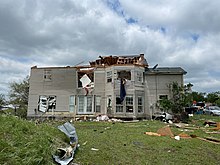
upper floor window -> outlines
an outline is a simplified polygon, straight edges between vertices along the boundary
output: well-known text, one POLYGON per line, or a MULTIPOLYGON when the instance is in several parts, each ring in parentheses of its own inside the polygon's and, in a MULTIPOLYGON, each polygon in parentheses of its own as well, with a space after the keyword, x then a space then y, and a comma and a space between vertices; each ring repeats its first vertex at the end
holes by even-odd
POLYGON ((168 99, 168 95, 159 95, 159 100, 161 100, 168 99))
POLYGON ((143 82, 143 73, 141 72, 137 72, 136 76, 138 77, 136 77, 138 82, 143 82))
POLYGON ((89 85, 94 82, 94 72, 92 71, 78 71, 78 87, 81 88, 79 87, 84 87, 88 85, 89 85))
POLYGON ((129 70, 122 70, 117 72, 118 76, 118 79, 122 79, 120 78, 124 79, 131 80, 131 71, 129 70))
POLYGON ((107 83, 110 82, 112 82, 112 71, 108 71, 110 72, 107 72, 107 83))
POLYGON ((52 71, 49 69, 45 69, 44 72, 44 80, 49 81, 53 80, 52 79, 52 71))

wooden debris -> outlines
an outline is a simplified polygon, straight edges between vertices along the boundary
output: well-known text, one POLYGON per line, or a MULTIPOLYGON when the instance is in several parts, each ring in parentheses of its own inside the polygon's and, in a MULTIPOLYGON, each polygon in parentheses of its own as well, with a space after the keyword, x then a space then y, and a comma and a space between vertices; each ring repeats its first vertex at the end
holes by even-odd
POLYGON ((220 132, 218 131, 214 131, 212 132, 206 132, 204 133, 211 134, 220 134, 220 132))
POLYGON ((157 133, 161 135, 162 136, 167 136, 174 137, 174 135, 171 130, 169 126, 164 126, 166 127, 163 127, 159 129, 158 129, 157 133))
POLYGON ((220 140, 213 138, 209 137, 207 138, 203 138, 199 137, 196 135, 190 135, 192 138, 196 138, 201 140, 215 144, 220 144, 220 140))
POLYGON ((186 138, 191 138, 191 136, 185 133, 180 133, 178 136, 181 138, 188 139, 186 138))
POLYGON ((160 134, 152 132, 145 132, 144 134, 152 136, 162 136, 160 134))

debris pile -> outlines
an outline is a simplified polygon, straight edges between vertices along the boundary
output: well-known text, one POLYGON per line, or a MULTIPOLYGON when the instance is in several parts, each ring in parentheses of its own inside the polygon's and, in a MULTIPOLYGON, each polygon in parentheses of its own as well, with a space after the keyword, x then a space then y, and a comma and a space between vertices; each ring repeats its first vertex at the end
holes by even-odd
POLYGON ((204 125, 206 126, 204 127, 189 127, 189 124, 180 123, 174 124, 171 125, 174 126, 178 128, 184 128, 184 130, 179 130, 181 131, 185 131, 175 136, 171 130, 170 127, 170 125, 165 126, 157 130, 157 132, 144 132, 144 134, 152 136, 168 136, 175 139, 176 140, 185 139, 196 138, 203 141, 209 142, 215 144, 220 144, 220 139, 219 139, 212 137, 205 137, 203 138, 198 136, 194 134, 187 135, 189 134, 185 133, 186 131, 191 132, 195 131, 193 130, 198 130, 200 129, 204 131, 206 131, 207 134, 220 134, 220 122, 206 121, 205 121, 204 125), (215 126, 217 127, 208 128, 207 125, 215 126), (209 130, 216 130, 212 132, 207 132, 207 128, 209 130), (189 129, 191 130, 188 130, 189 129))

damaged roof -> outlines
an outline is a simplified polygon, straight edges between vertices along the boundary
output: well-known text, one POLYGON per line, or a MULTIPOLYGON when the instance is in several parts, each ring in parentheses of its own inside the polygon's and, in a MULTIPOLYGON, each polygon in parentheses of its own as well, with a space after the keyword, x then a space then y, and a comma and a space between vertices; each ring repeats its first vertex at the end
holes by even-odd
MULTIPOLYGON (((147 61, 144 57, 144 54, 139 54, 141 55, 132 55, 124 56, 126 55, 120 56, 111 56, 113 55, 107 56, 99 56, 100 59, 98 59, 94 61, 89 61, 90 65, 75 66, 57 67, 42 67, 41 69, 51 69, 58 68, 56 69, 69 68, 76 68, 80 70, 83 69, 87 69, 95 67, 103 67, 115 65, 136 65, 144 67, 148 67, 148 65, 147 61)), ((30 68, 33 69, 40 69, 37 66, 34 66, 30 68)))
POLYGON ((141 55, 124 56, 111 56, 113 55, 107 56, 99 56, 100 59, 94 60, 96 61, 91 61, 90 64, 92 67, 104 66, 119 65, 124 64, 122 65, 126 64, 137 65, 145 67, 149 67, 148 66, 147 60, 144 58, 144 54, 139 54, 141 55))
POLYGON ((155 68, 155 67, 153 68, 145 68, 145 74, 186 74, 187 72, 183 69, 180 67, 161 67, 155 68))

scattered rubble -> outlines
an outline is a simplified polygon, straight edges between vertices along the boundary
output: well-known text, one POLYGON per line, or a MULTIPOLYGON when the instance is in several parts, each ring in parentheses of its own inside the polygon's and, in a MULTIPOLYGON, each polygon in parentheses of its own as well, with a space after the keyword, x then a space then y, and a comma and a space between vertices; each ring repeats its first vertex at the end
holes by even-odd
POLYGON ((108 121, 109 119, 110 118, 106 115, 99 115, 97 116, 95 121, 108 121))
POLYGON ((179 141, 181 139, 186 139, 195 138, 208 142, 216 144, 220 144, 220 139, 219 139, 212 137, 205 137, 203 138, 198 136, 194 134, 189 135, 184 132, 193 132, 193 130, 197 130, 201 129, 202 130, 207 132, 204 133, 211 134, 220 134, 220 131, 215 131, 211 132, 205 131, 208 129, 211 130, 220 130, 220 122, 207 121, 205 123, 206 125, 209 124, 217 127, 212 128, 202 127, 189 126, 189 124, 181 123, 177 123, 171 124, 171 126, 174 126, 178 128, 183 128, 185 129, 179 131, 183 131, 183 132, 177 135, 174 135, 170 128, 170 125, 164 126, 165 127, 159 128, 157 132, 145 132, 144 134, 152 136, 169 136, 174 139, 179 141), (193 129, 191 130, 187 130, 189 129, 193 129), (187 127, 188 129, 186 129, 187 127))

